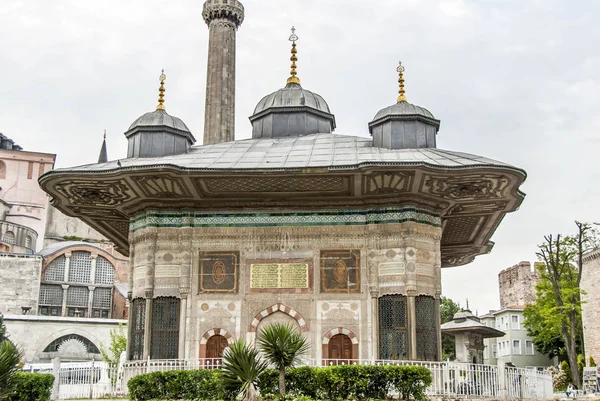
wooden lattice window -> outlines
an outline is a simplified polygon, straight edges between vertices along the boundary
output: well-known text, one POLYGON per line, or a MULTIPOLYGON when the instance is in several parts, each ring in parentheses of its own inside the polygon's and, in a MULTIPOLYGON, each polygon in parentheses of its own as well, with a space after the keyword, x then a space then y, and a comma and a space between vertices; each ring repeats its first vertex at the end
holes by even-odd
POLYGON ((151 359, 178 359, 179 330, 179 309, 180 299, 173 297, 161 297, 153 300, 152 305, 151 351, 151 359))

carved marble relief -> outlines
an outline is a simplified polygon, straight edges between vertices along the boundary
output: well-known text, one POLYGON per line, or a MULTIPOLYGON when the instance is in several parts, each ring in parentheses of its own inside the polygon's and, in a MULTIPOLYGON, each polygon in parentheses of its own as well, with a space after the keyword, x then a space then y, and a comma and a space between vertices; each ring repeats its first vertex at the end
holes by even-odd
POLYGON ((186 185, 182 178, 178 178, 165 176, 160 176, 134 176, 132 178, 137 184, 143 193, 150 198, 185 198, 192 197, 186 185))
POLYGON ((346 293, 351 292, 353 293, 360 292, 360 250, 322 250, 320 254, 321 272, 321 292, 342 292, 346 293))
POLYGON ((470 199, 476 200, 499 199, 504 197, 504 190, 509 186, 509 178, 502 176, 488 174, 486 175, 454 176, 455 177, 439 176, 427 176, 424 181, 423 191, 440 196, 443 198, 455 200, 470 199))
POLYGON ((199 293, 238 293, 238 284, 240 253, 237 251, 220 251, 216 252, 200 252, 199 293))

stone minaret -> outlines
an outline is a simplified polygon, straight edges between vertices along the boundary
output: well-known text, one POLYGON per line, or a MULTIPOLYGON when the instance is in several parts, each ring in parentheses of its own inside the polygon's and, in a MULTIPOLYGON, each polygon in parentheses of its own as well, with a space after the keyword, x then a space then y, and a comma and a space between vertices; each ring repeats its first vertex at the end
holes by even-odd
POLYGON ((202 15, 209 28, 209 42, 205 118, 203 145, 234 141, 235 111, 235 78, 236 46, 236 30, 242 24, 244 17, 244 8, 240 1, 234 0, 206 0, 202 15))

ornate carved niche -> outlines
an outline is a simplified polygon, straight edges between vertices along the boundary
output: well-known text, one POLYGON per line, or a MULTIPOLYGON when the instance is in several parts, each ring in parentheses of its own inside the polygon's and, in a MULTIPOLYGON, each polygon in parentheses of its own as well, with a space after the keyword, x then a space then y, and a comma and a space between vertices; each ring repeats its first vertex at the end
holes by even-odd
POLYGON ((131 178, 138 186, 145 196, 151 198, 159 198, 163 199, 168 198, 189 198, 192 196, 185 182, 182 178, 177 177, 154 175, 156 176, 135 176, 131 178))
POLYGON ((414 177, 414 173, 398 172, 377 172, 371 174, 365 175, 363 179, 363 193, 366 195, 393 194, 411 192, 414 177))
POLYGON ((509 184, 509 180, 506 176, 491 174, 479 174, 475 175, 453 176, 444 176, 428 175, 424 177, 422 188, 422 192, 437 195, 445 199, 458 200, 480 200, 499 199, 505 196, 505 190, 509 184))
POLYGON ((93 182, 76 179, 63 181, 55 185, 55 189, 64 197, 71 200, 72 204, 84 206, 117 206, 121 205, 135 196, 135 192, 131 189, 125 179, 107 180, 93 182))

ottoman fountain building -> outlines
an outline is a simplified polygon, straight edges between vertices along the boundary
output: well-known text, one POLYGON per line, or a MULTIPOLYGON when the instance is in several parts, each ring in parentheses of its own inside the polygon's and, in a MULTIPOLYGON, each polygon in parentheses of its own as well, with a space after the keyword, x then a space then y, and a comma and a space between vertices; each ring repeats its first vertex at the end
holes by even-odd
POLYGON ((463 265, 492 249, 490 238, 505 214, 516 210, 524 198, 518 188, 525 178, 524 170, 479 156, 437 149, 436 138, 440 123, 427 109, 408 103, 404 90, 403 66, 398 67, 400 94, 396 103, 377 112, 368 126, 372 138, 333 134, 337 122, 324 98, 302 86, 296 71, 298 37, 292 32, 292 71, 285 87, 262 98, 251 117, 252 139, 232 140, 236 30, 243 20, 244 10, 239 1, 207 0, 203 14, 210 28, 206 121, 203 146, 194 146, 195 138, 181 119, 168 115, 164 106, 164 75, 157 109, 135 120, 125 134, 129 142, 128 159, 57 170, 45 174, 39 181, 60 211, 78 217, 114 241, 130 257, 129 294, 131 300, 128 347, 128 359, 190 359, 219 357, 228 343, 239 338, 252 342, 263 325, 279 320, 295 325, 311 341, 310 357, 317 359, 384 359, 439 360, 441 356, 439 301, 441 293, 441 268, 463 265))

